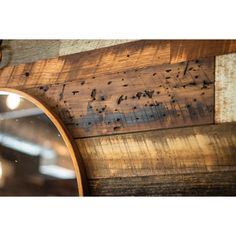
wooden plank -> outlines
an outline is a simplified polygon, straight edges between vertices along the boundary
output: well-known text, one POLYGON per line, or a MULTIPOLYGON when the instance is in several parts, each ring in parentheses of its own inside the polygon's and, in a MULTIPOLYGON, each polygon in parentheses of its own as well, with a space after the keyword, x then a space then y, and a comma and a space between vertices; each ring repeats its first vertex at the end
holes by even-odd
POLYGON ((217 56, 216 59, 216 67, 215 90, 215 121, 218 123, 229 122, 236 121, 236 65, 236 54, 228 54, 230 55, 217 56))
POLYGON ((4 50, 4 60, 2 64, 7 63, 9 59, 10 61, 9 65, 14 65, 26 63, 31 63, 36 61, 45 59, 54 58, 75 53, 111 46, 132 41, 130 40, 3 40, 3 46, 9 49, 5 52, 4 50))
POLYGON ((11 87, 33 87, 39 85, 51 84, 75 80, 82 78, 91 78, 100 75, 107 74, 127 70, 135 67, 143 67, 154 64, 161 64, 168 63, 170 60, 169 41, 138 41, 124 44, 123 44, 112 47, 104 48, 95 50, 57 58, 39 61, 33 63, 7 67, 0 70, 0 86, 2 87, 6 86, 11 87))
MULTIPOLYGON (((68 81, 76 80, 80 78, 86 79, 96 77, 101 75, 119 72, 151 66, 166 64, 172 64, 194 59, 202 58, 212 56, 229 53, 236 52, 236 40, 220 40, 216 41, 204 40, 177 41, 163 40, 142 40, 99 49, 91 51, 78 53, 73 55, 69 55, 62 57, 40 61, 39 61, 25 65, 10 66, 0 70, 0 87, 31 87, 48 84, 61 83, 68 81)), ((20 55, 18 60, 21 60, 20 55)))
POLYGON ((236 46, 236 40, 172 40, 170 46, 171 54, 171 58, 170 63, 177 63, 181 61, 184 61, 196 59, 204 57, 207 57, 219 55, 235 52, 236 46))
POLYGON ((81 155, 82 154, 87 172, 88 178, 92 179, 99 178, 103 178, 141 176, 184 174, 201 173, 219 171, 236 171, 236 160, 235 156, 236 150, 236 123, 226 123, 224 124, 182 128, 170 129, 119 135, 104 136, 92 138, 78 139, 77 142, 81 155))
POLYGON ((132 70, 122 73, 118 73, 92 78, 86 80, 80 79, 76 81, 27 89, 27 92, 42 99, 58 113, 71 132, 74 138, 120 133, 178 127, 205 124, 212 124, 214 120, 213 112, 214 108, 214 57, 195 61, 191 61, 170 65, 164 65, 132 70))
POLYGON ((93 50, 101 48, 108 47, 133 41, 135 40, 60 40, 60 45, 59 56, 69 55, 72 54, 86 51, 93 50))
POLYGON ((199 173, 193 174, 175 175, 153 176, 138 177, 118 178, 96 179, 89 180, 89 186, 91 194, 97 196, 236 196, 236 171, 230 171, 224 172, 199 173))

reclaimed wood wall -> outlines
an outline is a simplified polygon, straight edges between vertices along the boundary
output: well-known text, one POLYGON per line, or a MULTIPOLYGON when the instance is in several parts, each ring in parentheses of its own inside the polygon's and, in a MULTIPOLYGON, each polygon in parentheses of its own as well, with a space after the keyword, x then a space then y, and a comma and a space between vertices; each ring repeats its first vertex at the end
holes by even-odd
POLYGON ((71 133, 78 146, 84 162, 87 175, 90 194, 95 195, 236 195, 236 154, 235 98, 234 100, 236 54, 223 55, 236 52, 236 41, 230 40, 141 40, 66 56, 23 64, 9 66, 0 70, 0 87, 16 88, 24 91, 42 100, 55 112, 59 115, 71 133))

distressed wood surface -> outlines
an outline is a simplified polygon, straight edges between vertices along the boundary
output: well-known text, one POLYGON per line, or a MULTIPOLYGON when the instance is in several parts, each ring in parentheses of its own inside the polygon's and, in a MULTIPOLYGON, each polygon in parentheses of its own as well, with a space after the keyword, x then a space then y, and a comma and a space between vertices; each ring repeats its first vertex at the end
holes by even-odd
POLYGON ((112 47, 102 48, 95 50, 57 58, 39 61, 32 63, 7 67, 0 70, 0 86, 16 87, 21 88, 32 87, 50 84, 61 83, 68 81, 72 81, 80 79, 86 79, 108 74, 126 71, 133 69, 137 69, 145 67, 166 64, 173 64, 189 60, 197 59, 205 57, 233 52, 236 52, 236 41, 231 40, 211 41, 203 41, 199 40, 195 41, 180 41, 158 40, 143 40, 117 45, 112 47))
POLYGON ((132 40, 3 40, 3 46, 8 49, 4 52, 4 59, 2 65, 6 64, 9 60, 9 65, 14 65, 26 63, 31 63, 38 60, 48 59, 71 54, 92 50, 105 47, 113 46, 118 44, 125 43, 132 40))
POLYGON ((170 59, 171 63, 177 63, 181 61, 185 61, 205 57, 220 55, 235 52, 236 46, 236 40, 173 40, 170 45, 171 57, 170 59))
POLYGON ((214 123, 214 61, 212 56, 236 52, 236 41, 230 40, 199 40, 195 41, 189 40, 164 40, 133 42, 106 48, 40 61, 33 63, 7 67, 0 71, 0 87, 13 87, 27 92, 41 99, 57 112, 70 130, 76 140, 82 154, 89 180, 90 188, 92 195, 225 195, 235 195, 235 124, 205 125, 214 123), (196 125, 204 126, 182 128, 172 128, 196 125), (146 132, 139 132, 143 130, 154 130, 146 132), (164 128, 174 129, 155 130, 164 128), (109 134, 115 135, 103 136, 109 134))
POLYGON ((215 87, 215 121, 218 123, 229 122, 236 121, 236 54, 228 54, 230 55, 217 56, 216 59, 216 66, 215 87))
POLYGON ((92 78, 101 75, 127 70, 136 67, 144 67, 144 66, 168 63, 170 58, 169 47, 169 41, 159 41, 155 42, 149 41, 138 41, 119 45, 112 47, 104 48, 57 58, 39 61, 32 63, 7 67, 1 70, 0 71, 0 86, 17 87, 33 87, 39 85, 61 83, 69 81, 77 80, 81 78, 92 78))
POLYGON ((236 196, 236 171, 223 171, 221 172, 213 172, 177 175, 153 176, 136 177, 118 178, 96 179, 92 179, 89 181, 91 194, 98 196, 236 196))
POLYGON ((226 123, 218 125, 208 125, 193 127, 170 129, 129 134, 105 136, 90 138, 78 139, 77 143, 84 160, 89 179, 99 178, 147 176, 156 175, 183 174, 189 174, 220 171, 232 171, 236 170, 236 123, 226 123))
POLYGON ((214 121, 213 110, 214 112, 214 57, 170 65, 165 65, 150 67, 138 70, 134 70, 95 78, 83 79, 62 84, 42 86, 36 88, 26 89, 27 92, 42 99, 58 113, 71 132, 74 138, 139 131, 205 124, 212 124, 214 121))
POLYGON ((92 40, 87 39, 89 40, 60 40, 60 45, 59 56, 61 56, 73 54, 81 52, 93 50, 101 48, 108 47, 133 41, 135 40, 93 40, 92 40))

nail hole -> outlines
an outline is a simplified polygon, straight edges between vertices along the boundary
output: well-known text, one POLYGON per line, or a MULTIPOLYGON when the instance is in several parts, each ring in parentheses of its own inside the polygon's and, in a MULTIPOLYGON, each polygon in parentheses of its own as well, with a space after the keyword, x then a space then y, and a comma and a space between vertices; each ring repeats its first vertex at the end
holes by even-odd
POLYGON ((117 126, 112 129, 115 131, 121 130, 119 129, 122 128, 117 126))

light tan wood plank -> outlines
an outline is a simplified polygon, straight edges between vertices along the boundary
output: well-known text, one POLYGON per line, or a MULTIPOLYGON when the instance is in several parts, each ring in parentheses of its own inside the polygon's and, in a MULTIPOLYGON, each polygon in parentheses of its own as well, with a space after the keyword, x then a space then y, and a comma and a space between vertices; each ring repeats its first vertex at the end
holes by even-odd
POLYGON ((112 46, 129 42, 135 40, 96 40, 90 39, 92 40, 87 39, 85 40, 60 40, 60 46, 59 55, 62 56, 77 53, 86 51, 93 50, 101 48, 108 47, 112 46))
POLYGON ((106 136, 92 138, 78 139, 77 143, 85 164, 89 179, 100 178, 142 176, 198 173, 220 171, 236 171, 236 123, 227 123, 227 124, 192 127, 165 130, 144 132, 129 134, 106 136))
POLYGON ((236 121, 236 54, 228 54, 230 55, 217 56, 216 59, 216 66, 215 87, 215 121, 218 123, 229 122, 236 121))
POLYGON ((3 65, 9 61, 9 65, 14 65, 26 63, 31 63, 40 60, 52 58, 86 51, 112 46, 119 44, 124 43, 131 41, 132 40, 3 40, 3 46, 7 48, 6 52, 4 49, 3 65))

